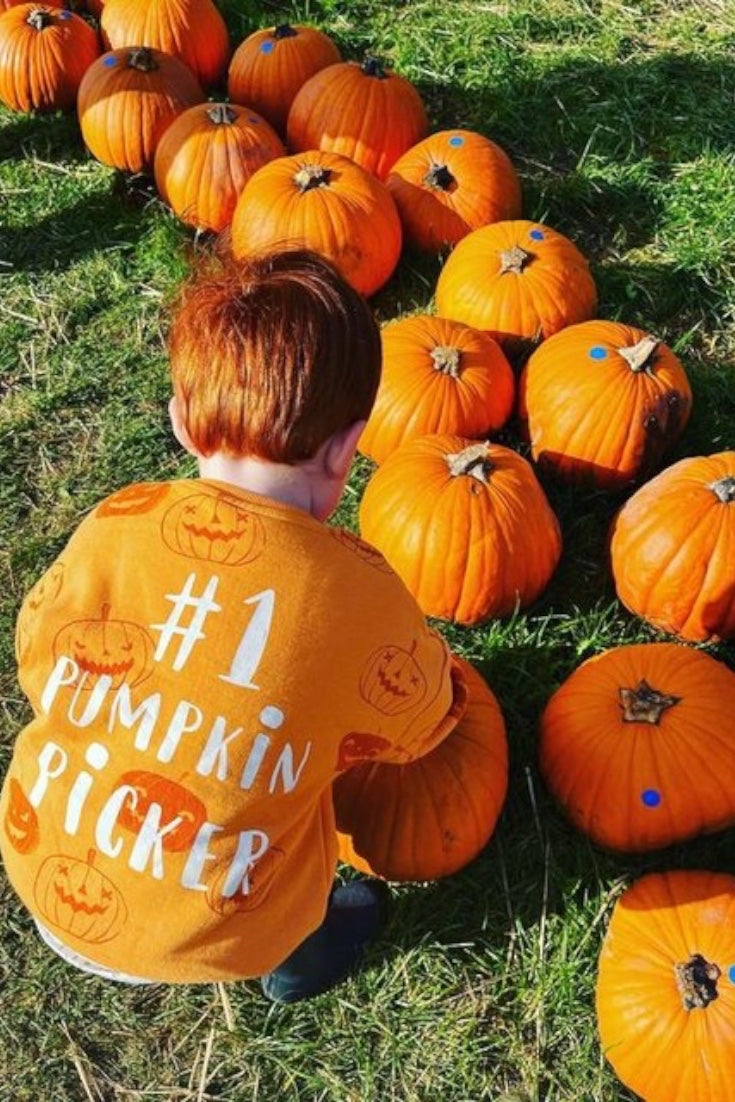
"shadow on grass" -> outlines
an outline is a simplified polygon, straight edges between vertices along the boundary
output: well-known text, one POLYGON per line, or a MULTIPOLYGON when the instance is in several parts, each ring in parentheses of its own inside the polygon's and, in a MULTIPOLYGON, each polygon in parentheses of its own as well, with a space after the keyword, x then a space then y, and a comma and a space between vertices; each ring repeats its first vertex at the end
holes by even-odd
POLYGON ((77 163, 86 161, 89 156, 83 143, 75 113, 45 113, 11 114, 9 122, 4 122, 0 130, 0 163, 18 159, 19 154, 25 158, 56 162, 77 163))

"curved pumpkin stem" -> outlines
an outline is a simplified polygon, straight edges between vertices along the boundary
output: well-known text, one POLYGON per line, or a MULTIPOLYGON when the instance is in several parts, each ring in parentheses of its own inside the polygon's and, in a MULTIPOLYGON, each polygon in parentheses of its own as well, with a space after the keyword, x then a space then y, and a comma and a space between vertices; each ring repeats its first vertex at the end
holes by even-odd
POLYGON ((514 245, 510 249, 503 251, 500 255, 501 266, 500 267, 500 274, 508 273, 521 274, 525 266, 531 258, 531 255, 518 245, 514 245))
POLYGON ((714 493, 721 503, 726 504, 735 502, 735 477, 731 476, 726 476, 710 484, 708 488, 714 493))
POLYGON ((489 479, 488 477, 495 467, 489 457, 489 445, 485 442, 478 442, 467 447, 458 453, 447 453, 445 457, 449 470, 450 476, 455 477, 466 475, 474 478, 487 486, 489 479))
POLYGON ((291 37, 296 37, 298 33, 290 24, 285 23, 275 27, 272 36, 274 39, 279 40, 291 37))
POLYGON ((461 351, 455 347, 437 345, 431 350, 430 355, 436 370, 443 374, 451 376, 453 378, 458 378, 460 373, 461 351))
POLYGON ((388 73, 386 72, 385 63, 379 58, 373 55, 367 54, 361 66, 362 71, 365 75, 379 79, 387 79, 388 73))
POLYGON ((423 179, 424 184, 437 190, 448 191, 456 184, 456 180, 445 164, 439 165, 433 163, 423 179))
POLYGON ((136 69, 142 72, 149 72, 157 70, 159 66, 150 47, 141 46, 131 48, 127 60, 127 67, 136 69))
POLYGON ((651 687, 643 678, 635 689, 620 687, 618 691, 623 715, 623 722, 644 722, 654 725, 658 725, 664 712, 681 701, 681 697, 661 693, 651 687))
POLYGON ((676 964, 674 968, 677 987, 681 996, 684 1008, 688 1011, 694 1009, 704 1009, 718 997, 717 981, 721 974, 721 970, 715 963, 707 961, 701 954, 697 953, 691 956, 687 962, 676 964))
POLYGON ((304 193, 314 188, 321 186, 328 186, 332 174, 330 169, 320 165, 310 164, 304 164, 293 177, 295 183, 301 192, 304 193))
POLYGON ((55 21, 53 13, 47 9, 39 8, 34 8, 29 13, 26 19, 27 24, 37 31, 41 31, 46 27, 53 25, 55 21))
POLYGON ((657 338, 647 335, 632 346, 620 348, 619 353, 628 363, 631 369, 635 373, 646 371, 650 373, 653 366, 652 357, 660 342, 657 338))
POLYGON ((237 112, 235 112, 231 105, 224 103, 216 103, 207 108, 206 114, 213 124, 218 125, 225 125, 234 123, 237 119, 237 112))

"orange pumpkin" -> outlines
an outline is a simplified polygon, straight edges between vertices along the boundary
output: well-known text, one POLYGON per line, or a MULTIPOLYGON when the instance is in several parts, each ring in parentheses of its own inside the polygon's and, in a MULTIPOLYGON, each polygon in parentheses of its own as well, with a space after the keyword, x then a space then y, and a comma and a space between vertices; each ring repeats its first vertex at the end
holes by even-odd
POLYGON ((716 831, 735 823, 735 739, 731 731, 731 718, 735 711, 735 674, 708 654, 670 642, 619 646, 586 661, 570 675, 548 701, 541 720, 539 750, 541 771, 547 784, 574 825, 603 847, 624 852, 642 852, 677 843, 702 833, 716 831))
POLYGON ((162 520, 162 539, 167 546, 180 554, 203 561, 238 566, 254 560, 263 550, 265 538, 263 526, 259 517, 245 507, 235 496, 222 492, 202 491, 186 497, 169 508, 162 520))
POLYGON ((535 600, 547 585, 561 555, 561 535, 557 520, 529 463, 510 448, 448 434, 421 437, 408 441, 391 454, 368 482, 359 509, 360 534, 382 552, 427 615, 470 625, 509 614, 535 600))
POLYGON ((18 781, 15 777, 9 777, 8 782, 8 798, 3 823, 4 830, 7 838, 15 850, 22 855, 30 854, 37 846, 39 839, 39 822, 36 812, 18 781))
POLYGON ((223 103, 202 103, 190 107, 176 118, 166 130, 157 147, 154 160, 154 177, 161 196, 179 218, 198 229, 218 233, 230 224, 239 195, 252 173, 273 158, 286 155, 283 144, 269 123, 252 109, 223 103))
POLYGON ((293 100, 287 122, 287 144, 293 151, 325 150, 348 157, 374 176, 383 181, 396 160, 429 132, 428 120, 423 100, 413 84, 387 67, 375 57, 369 57, 362 63, 344 61, 323 68, 303 84, 293 100))
POLYGON ((147 47, 123 47, 102 55, 87 69, 79 89, 77 111, 83 139, 93 156, 106 165, 132 173, 151 169, 157 144, 166 128, 187 108, 204 100, 204 93, 191 70, 177 58, 147 47))
POLYGON ((570 239, 545 225, 520 219, 495 222, 472 231, 459 242, 446 260, 437 282, 435 299, 438 313, 489 332, 512 354, 526 351, 564 327, 591 318, 597 306, 596 287, 586 259, 570 239))
POLYGON ((27 112, 33 110, 44 111, 72 109, 85 73, 99 55, 99 45, 96 33, 83 19, 71 12, 46 5, 27 3, 7 10, 0 21, 0 101, 13 110, 27 112))
POLYGON ((422 435, 447 432, 476 438, 499 429, 509 417, 513 409, 515 390, 513 370, 497 342, 488 335, 458 322, 432 315, 417 315, 396 320, 384 327, 381 333, 383 364, 380 384, 375 404, 359 442, 359 451, 380 463, 403 442, 422 435))
POLYGON ((323 31, 307 25, 285 23, 274 27, 253 31, 235 50, 229 65, 227 87, 230 101, 254 107, 281 135, 285 133, 287 117, 295 95, 306 81, 320 70, 342 60, 339 50, 333 40, 323 31))
POLYGON ((601 949, 596 986, 597 1020, 602 1051, 622 1082, 648 1102, 732 1102, 735 1066, 735 876, 702 870, 678 870, 644 875, 622 894, 615 905, 601 949))
POLYGON ((226 24, 213 0, 107 0, 101 14, 101 32, 106 47, 113 50, 125 47, 147 46, 180 59, 194 74, 198 82, 207 88, 218 83, 225 73, 230 55, 230 43, 226 24))
POLYGON ((163 849, 172 852, 180 852, 190 848, 202 824, 207 820, 207 810, 202 801, 184 786, 156 773, 144 770, 132 770, 124 773, 118 778, 113 787, 129 786, 135 789, 136 797, 134 807, 127 801, 123 804, 117 820, 122 827, 135 833, 139 831, 151 805, 156 803, 162 808, 161 827, 179 817, 182 821, 173 830, 163 835, 161 842, 163 849))
POLYGON ((333 784, 340 859, 362 871, 391 880, 431 880, 452 874, 476 857, 491 837, 505 798, 507 786, 508 756, 503 716, 494 695, 481 677, 468 663, 460 659, 468 688, 468 704, 465 714, 447 738, 425 756, 407 764, 364 763, 347 770, 333 784))
POLYGON ((404 153, 393 165, 386 182, 398 209, 407 243, 421 250, 434 252, 455 244, 468 233, 488 223, 517 218, 521 215, 521 190, 518 176, 510 159, 502 148, 483 135, 474 131, 457 129, 440 131, 429 135, 404 153))
POLYGON ((566 327, 545 341, 528 359, 520 381, 520 415, 527 423, 533 458, 565 479, 588 483, 606 490, 621 490, 653 473, 667 450, 681 435, 691 412, 692 394, 683 365, 668 346, 644 331, 618 322, 591 320, 566 327))
POLYGON ((612 524, 610 548, 611 564, 617 595, 629 610, 659 629, 696 643, 731 638, 735 632, 735 452, 728 451, 708 456, 693 457, 680 460, 640 487, 619 510, 612 524))
POLYGON ((151 637, 145 627, 131 621, 109 619, 110 605, 104 605, 99 619, 94 618, 77 620, 61 628, 54 639, 53 652, 55 661, 62 655, 70 657, 76 664, 83 679, 80 686, 85 690, 91 690, 102 676, 110 677, 110 688, 117 689, 124 683, 133 688, 152 674, 154 645, 151 637))
POLYGON ((96 855, 95 850, 89 850, 85 861, 61 854, 51 856, 42 863, 34 887, 34 895, 40 914, 44 921, 82 941, 94 944, 104 943, 117 936, 127 920, 128 912, 122 896, 113 883, 94 866, 96 855))
POLYGON ((375 292, 389 279, 399 260, 402 242, 400 221, 393 201, 385 186, 351 160, 335 153, 314 151, 274 159, 257 171, 245 185, 234 212, 231 231, 233 253, 239 260, 276 246, 302 247, 312 249, 331 261, 352 286, 366 296, 375 292))

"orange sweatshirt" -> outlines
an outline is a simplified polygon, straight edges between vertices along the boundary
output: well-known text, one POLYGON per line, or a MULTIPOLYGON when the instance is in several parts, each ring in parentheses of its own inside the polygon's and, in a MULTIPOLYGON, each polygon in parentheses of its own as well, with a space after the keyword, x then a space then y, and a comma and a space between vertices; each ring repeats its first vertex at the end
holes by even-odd
POLYGON ((19 736, 0 798, 0 849, 10 881, 33 916, 69 949, 104 967, 158 982, 207 982, 257 976, 275 967, 322 921, 336 866, 336 838, 330 785, 339 772, 368 759, 403 763, 427 752, 450 732, 465 707, 463 679, 444 641, 428 629, 416 603, 379 553, 346 531, 322 524, 302 511, 209 479, 130 485, 99 504, 81 524, 60 556, 26 597, 17 624, 18 677, 36 716, 19 736))

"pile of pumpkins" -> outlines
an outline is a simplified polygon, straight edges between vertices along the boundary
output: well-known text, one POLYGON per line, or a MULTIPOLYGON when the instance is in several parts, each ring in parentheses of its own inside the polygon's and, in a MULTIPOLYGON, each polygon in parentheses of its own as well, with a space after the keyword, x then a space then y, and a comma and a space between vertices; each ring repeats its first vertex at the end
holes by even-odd
MULTIPOLYGON (((332 38, 316 27, 286 24, 253 32, 233 52, 224 20, 211 0, 50 0, 45 4, 0 1, 0 100, 17 111, 76 108, 83 140, 96 159, 124 172, 151 174, 164 201, 189 226, 225 237, 235 261, 284 243, 320 251, 362 295, 372 296, 393 275, 404 246, 446 255, 435 289, 436 313, 404 317, 382 327, 384 371, 376 403, 358 446, 376 465, 359 506, 360 536, 385 557, 429 616, 469 626, 507 615, 535 601, 549 583, 562 554, 562 530, 535 472, 628 498, 619 506, 610 535, 610 565, 618 597, 631 612, 678 641, 616 647, 581 664, 550 698, 540 721, 540 768, 548 786, 575 826, 603 848, 631 854, 653 850, 735 824, 735 674, 708 654, 690 645, 735 637, 735 452, 688 458, 660 469, 689 420, 693 397, 685 370, 669 346, 635 325, 595 318, 598 293, 586 259, 573 242, 549 226, 522 218, 519 177, 506 153, 485 135, 459 128, 432 133, 418 89, 375 57, 345 62, 332 38), (530 459, 492 440, 516 414, 530 459), (226 86, 228 96, 212 101, 206 93, 226 86)), ((617 900, 603 945, 596 993, 602 1046, 621 1079, 650 1102, 729 1099, 735 1002, 735 877, 680 871, 645 875, 617 900), (691 1055, 669 1067, 665 1049, 673 1030, 691 1055)), ((493 693, 469 664, 457 658, 469 691, 469 708, 454 733, 424 759, 402 767, 368 762, 343 773, 333 787, 341 857, 354 867, 391 880, 428 880, 455 872, 478 854, 493 832, 507 792, 508 753, 503 717, 493 693)), ((410 655, 400 655, 383 673, 396 681, 410 673, 410 655)))

